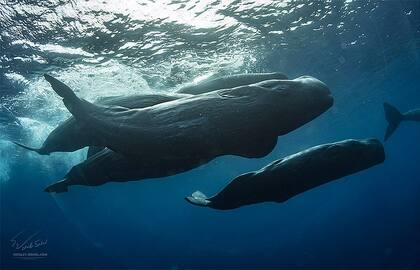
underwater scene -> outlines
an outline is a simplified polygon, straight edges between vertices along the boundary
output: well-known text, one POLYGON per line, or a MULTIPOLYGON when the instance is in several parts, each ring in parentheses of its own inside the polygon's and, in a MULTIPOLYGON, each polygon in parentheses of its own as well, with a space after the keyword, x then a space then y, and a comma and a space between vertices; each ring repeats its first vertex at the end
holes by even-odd
POLYGON ((0 0, 0 269, 420 269, 420 1, 327 0, 323 1, 207 0, 42 0, 0 0))

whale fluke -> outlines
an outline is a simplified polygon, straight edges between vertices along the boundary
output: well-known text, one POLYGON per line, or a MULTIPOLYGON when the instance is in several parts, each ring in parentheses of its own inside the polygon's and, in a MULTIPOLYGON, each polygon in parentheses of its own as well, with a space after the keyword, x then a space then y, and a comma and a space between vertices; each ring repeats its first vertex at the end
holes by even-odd
POLYGON ((44 74, 44 78, 48 81, 55 92, 64 99, 71 101, 76 99, 79 100, 79 99, 75 94, 71 88, 62 82, 47 74, 44 74))
POLYGON ((69 180, 65 178, 65 179, 62 180, 52 184, 45 188, 44 191, 49 193, 53 192, 58 193, 68 192, 69 180))
POLYGON ((73 115, 77 118, 81 112, 81 109, 84 110, 86 105, 91 103, 77 97, 73 90, 68 86, 62 82, 51 76, 47 74, 44 74, 44 78, 49 82, 52 88, 59 96, 63 98, 63 102, 66 107, 72 115, 73 115))
POLYGON ((383 103, 384 108, 385 116, 388 123, 384 139, 385 141, 389 139, 390 137, 395 131, 403 119, 404 116, 402 115, 398 109, 388 103, 383 103))
POLYGON ((207 206, 211 203, 206 195, 199 191, 195 191, 192 195, 185 198, 188 202, 194 205, 206 207, 207 206))
POLYGON ((35 152, 41 155, 45 154, 45 153, 42 148, 36 148, 30 147, 14 141, 11 142, 14 143, 14 144, 27 150, 35 152))

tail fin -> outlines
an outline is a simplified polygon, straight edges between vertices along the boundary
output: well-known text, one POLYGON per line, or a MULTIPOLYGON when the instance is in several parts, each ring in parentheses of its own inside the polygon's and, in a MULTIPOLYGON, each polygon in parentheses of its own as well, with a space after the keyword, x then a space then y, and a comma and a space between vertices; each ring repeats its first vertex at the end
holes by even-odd
POLYGON ((40 148, 33 148, 22 144, 14 141, 11 142, 20 147, 21 147, 30 151, 33 151, 41 155, 47 154, 42 150, 44 149, 40 148))
POLYGON ((74 105, 80 105, 81 103, 81 99, 79 99, 71 88, 62 82, 51 76, 47 74, 44 74, 44 78, 48 81, 53 89, 57 94, 63 98, 64 105, 68 108, 67 109, 73 114, 74 112, 74 105))
POLYGON ((388 126, 386 131, 384 140, 386 141, 394 132, 397 128, 402 120, 403 120, 403 116, 399 111, 398 109, 391 105, 387 103, 384 103, 384 110, 386 119, 388 122, 388 126))
POLYGON ((62 82, 47 74, 44 74, 44 78, 48 81, 55 92, 64 99, 71 101, 77 99, 79 99, 75 94, 71 88, 62 82))
POLYGON ((201 192, 199 191, 197 191, 192 194, 192 195, 185 198, 189 203, 199 206, 203 206, 204 207, 208 206, 211 202, 212 201, 209 201, 207 196, 201 192))

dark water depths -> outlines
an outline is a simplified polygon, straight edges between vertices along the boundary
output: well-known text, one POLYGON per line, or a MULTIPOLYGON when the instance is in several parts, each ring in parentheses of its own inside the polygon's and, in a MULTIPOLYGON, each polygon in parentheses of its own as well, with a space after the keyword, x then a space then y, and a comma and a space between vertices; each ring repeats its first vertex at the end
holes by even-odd
POLYGON ((386 125, 382 108, 384 100, 394 104, 403 111, 420 107, 420 1, 318 1, 314 2, 264 1, 55 1, 0 1, 0 122, 1 268, 33 268, 46 269, 79 268, 336 268, 420 268, 420 124, 404 123, 386 144, 387 159, 384 164, 300 195, 282 204, 267 203, 224 212, 190 206, 183 198, 198 189, 208 194, 216 192, 235 176, 261 167, 271 161, 314 145, 348 138, 383 137, 386 125), (314 121, 280 139, 275 150, 263 159, 252 160, 231 156, 219 158, 202 167, 173 177, 122 184, 111 183, 95 188, 75 187, 67 194, 50 195, 42 191, 46 185, 60 178, 84 157, 85 151, 39 156, 16 148, 8 140, 16 140, 34 146, 40 145, 51 130, 69 114, 41 75, 46 71, 71 85, 78 95, 90 100, 107 95, 174 91, 186 83, 213 75, 282 71, 290 77, 313 75, 328 84, 335 98, 335 106, 314 121), (25 260, 14 256, 13 238, 21 231, 20 240, 38 232, 34 239, 47 240, 46 244, 32 250, 48 255, 39 259, 25 260))

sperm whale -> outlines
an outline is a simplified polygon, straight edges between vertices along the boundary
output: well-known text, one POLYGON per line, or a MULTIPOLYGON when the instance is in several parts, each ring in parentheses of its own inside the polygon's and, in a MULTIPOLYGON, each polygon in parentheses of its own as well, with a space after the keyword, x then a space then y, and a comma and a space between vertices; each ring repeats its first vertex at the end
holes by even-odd
MULTIPOLYGON (((209 80, 205 80, 196 84, 186 86, 174 93, 166 94, 149 94, 125 95, 105 97, 99 98, 96 103, 100 105, 117 106, 133 109, 138 108, 143 108, 174 100, 191 95, 203 93, 225 88, 229 88, 246 85, 255 82, 263 81, 269 79, 287 79, 287 76, 278 72, 273 73, 252 73, 232 75, 209 80)), ((70 117, 53 130, 46 139, 40 148, 30 147, 18 142, 13 143, 28 150, 34 151, 42 155, 46 155, 55 152, 71 152, 89 146, 88 157, 104 148, 95 138, 94 134, 90 134, 88 129, 84 128, 78 124, 74 117, 70 117)))
POLYGON ((363 140, 348 140, 317 146, 275 161, 263 168, 255 172, 251 172, 238 176, 219 192, 214 196, 209 198, 200 191, 196 191, 190 196, 186 198, 189 203, 200 206, 223 210, 233 209, 247 205, 265 202, 283 202, 299 194, 329 182, 366 169, 381 163, 385 160, 385 153, 382 145, 377 139, 367 139, 363 140))
POLYGON ((198 156, 209 155, 216 156, 226 152, 242 156, 248 156, 246 147, 254 149, 257 139, 264 141, 271 140, 273 147, 278 136, 285 134, 310 121, 332 106, 333 100, 326 85, 313 77, 303 76, 293 80, 271 80, 245 86, 219 90, 171 101, 140 109, 129 109, 121 107, 99 106, 77 97, 68 86, 49 75, 45 75, 55 92, 63 98, 64 104, 80 123, 87 125, 103 145, 117 152, 128 155, 173 156, 198 156))

